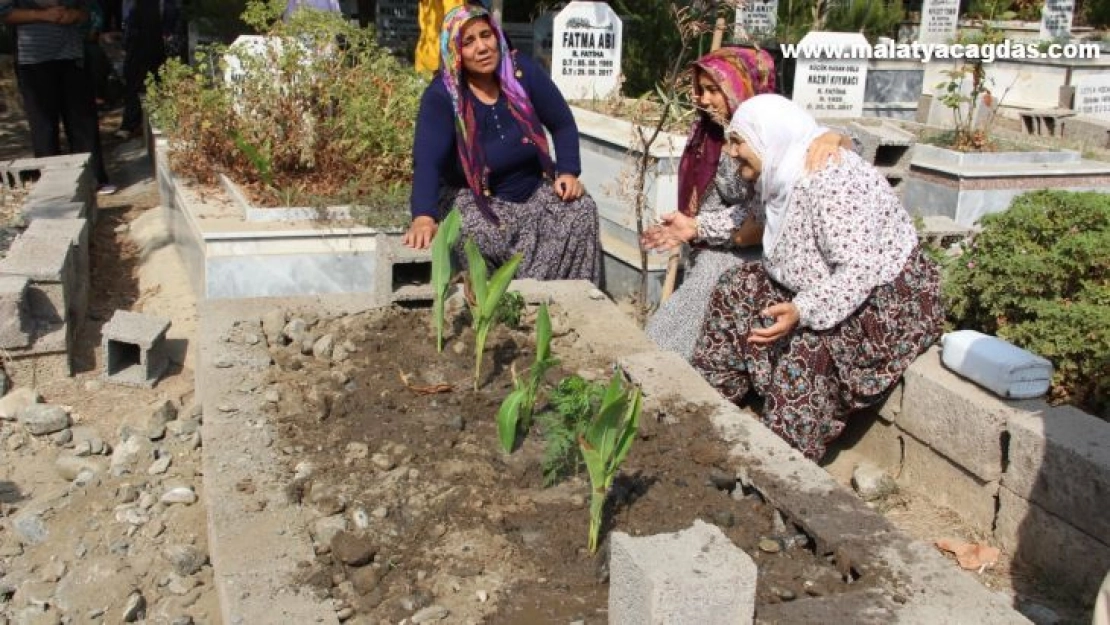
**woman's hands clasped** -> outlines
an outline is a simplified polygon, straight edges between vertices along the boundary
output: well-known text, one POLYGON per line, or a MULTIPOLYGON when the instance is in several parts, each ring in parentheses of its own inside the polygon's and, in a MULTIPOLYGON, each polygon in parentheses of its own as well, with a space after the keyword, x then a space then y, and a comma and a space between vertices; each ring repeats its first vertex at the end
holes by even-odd
POLYGON ((800 317, 797 307, 791 302, 784 302, 769 306, 760 312, 761 317, 769 317, 775 320, 772 324, 763 328, 753 326, 748 339, 748 343, 766 345, 772 343, 786 336, 798 325, 800 317))
POLYGON ((424 216, 418 216, 413 220, 403 238, 403 244, 408 247, 416 249, 426 249, 430 246, 438 228, 436 221, 432 217, 424 216))
POLYGON ((678 212, 672 212, 661 216, 659 223, 647 229, 642 236, 641 245, 646 249, 656 251, 668 251, 676 248, 687 242, 692 241, 697 235, 697 223, 695 219, 678 212))

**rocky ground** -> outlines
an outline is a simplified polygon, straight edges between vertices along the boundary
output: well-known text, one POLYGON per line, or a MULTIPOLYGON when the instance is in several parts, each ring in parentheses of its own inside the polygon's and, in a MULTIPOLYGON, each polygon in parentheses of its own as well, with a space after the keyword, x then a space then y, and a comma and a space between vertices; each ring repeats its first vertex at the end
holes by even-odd
MULTIPOLYGON (((177 624, 220 622, 220 616, 207 553, 206 518, 202 489, 200 411, 193 401, 193 377, 188 340, 195 326, 194 306, 182 279, 186 274, 168 240, 140 139, 122 145, 107 139, 114 181, 124 189, 118 195, 100 199, 100 217, 92 236, 92 298, 76 352, 74 378, 8 390, 8 379, 0 373, 0 392, 9 391, 0 401, 0 623, 20 624, 139 622, 177 624), (118 386, 101 378, 100 329, 117 309, 147 312, 171 319, 172 370, 152 390, 118 386)), ((26 127, 11 109, 0 113, 0 157, 15 158, 26 143, 26 127)), ((17 221, 18 193, 4 191, 3 227, 17 221)), ((105 138, 119 117, 101 120, 105 138)))

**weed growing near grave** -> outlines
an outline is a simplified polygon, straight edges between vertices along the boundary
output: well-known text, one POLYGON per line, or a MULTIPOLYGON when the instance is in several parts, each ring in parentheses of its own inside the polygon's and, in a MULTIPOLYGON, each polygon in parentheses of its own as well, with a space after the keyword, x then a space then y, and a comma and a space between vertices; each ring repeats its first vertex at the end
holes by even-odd
MULTIPOLYGON (((265 206, 283 203, 306 206, 346 204, 379 206, 378 195, 399 196, 397 184, 408 186, 412 165, 411 143, 417 108, 425 84, 374 42, 374 31, 351 25, 335 14, 317 11, 298 11, 289 22, 275 21, 267 33, 269 39, 254 52, 237 52, 242 68, 234 77, 225 77, 227 47, 217 46, 198 53, 196 67, 169 60, 157 81, 149 81, 149 109, 154 125, 167 134, 174 171, 203 182, 214 182, 216 173, 224 173, 248 189, 254 200, 265 206)), ((266 14, 243 16, 259 27, 274 8, 253 1, 248 8, 266 14)), ((398 210, 396 225, 408 222, 404 213, 398 210)))
POLYGON ((477 244, 471 239, 467 239, 465 246, 468 268, 467 282, 469 286, 469 292, 473 299, 470 304, 473 325, 475 332, 475 358, 474 389, 478 391, 482 359, 487 336, 497 319, 497 311, 508 288, 523 258, 523 254, 517 254, 495 271, 489 278, 485 260, 478 249, 477 244))
POLYGON ((578 438, 583 434, 591 416, 597 411, 606 388, 603 384, 589 382, 576 374, 563 379, 550 393, 548 399, 550 410, 540 413, 536 418, 544 439, 544 454, 542 465, 544 486, 551 486, 569 475, 577 474, 582 466, 582 459, 578 449, 578 438))
POLYGON ((502 449, 507 453, 512 451, 518 434, 526 434, 531 426, 533 413, 540 385, 549 369, 558 364, 558 360, 551 356, 550 345, 552 337, 551 321, 546 304, 542 304, 537 314, 536 329, 536 352, 534 361, 524 379, 518 378, 514 368, 512 372, 514 388, 502 403, 497 415, 498 434, 502 449))
POLYGON ((588 545, 591 554, 597 551, 605 501, 617 472, 629 452, 638 430, 639 418, 641 410, 641 394, 639 388, 626 389, 619 370, 614 372, 612 379, 602 399, 600 409, 579 437, 578 442, 591 484, 590 519, 588 545))
POLYGON ((983 218, 983 231, 968 242, 962 254, 948 261, 944 283, 944 293, 950 320, 958 328, 969 328, 995 334, 1052 361, 1055 368, 1052 396, 1055 401, 1074 403, 1105 418, 1110 418, 1110 195, 1088 192, 1037 191, 1016 198, 1008 211, 983 218))

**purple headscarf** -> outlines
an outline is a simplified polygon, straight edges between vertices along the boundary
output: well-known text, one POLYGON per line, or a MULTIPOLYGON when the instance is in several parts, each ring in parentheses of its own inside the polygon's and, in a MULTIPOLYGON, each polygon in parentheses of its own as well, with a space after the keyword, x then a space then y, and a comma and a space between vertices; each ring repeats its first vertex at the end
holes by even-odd
MULTIPOLYGON (((742 102, 756 95, 773 93, 775 88, 774 61, 766 51, 746 48, 726 47, 711 52, 693 63, 694 94, 698 94, 697 72, 703 72, 719 86, 727 99, 729 118, 742 102)), ((696 216, 703 198, 716 173, 724 140, 724 128, 729 119, 715 120, 707 111, 700 111, 692 128, 679 166, 678 183, 678 210, 688 216, 696 216)))
POLYGON ((547 175, 553 177, 555 170, 543 126, 536 113, 528 95, 518 79, 522 75, 515 65, 513 57, 502 31, 489 11, 480 6, 465 4, 448 12, 444 19, 440 45, 442 62, 441 77, 451 99, 455 115, 457 150, 468 186, 474 194, 479 208, 486 217, 497 224, 498 220, 489 207, 489 172, 480 143, 472 99, 466 97, 466 85, 460 45, 463 27, 473 19, 482 18, 488 21, 499 42, 500 62, 496 73, 510 111, 525 136, 537 149, 541 165, 547 175))

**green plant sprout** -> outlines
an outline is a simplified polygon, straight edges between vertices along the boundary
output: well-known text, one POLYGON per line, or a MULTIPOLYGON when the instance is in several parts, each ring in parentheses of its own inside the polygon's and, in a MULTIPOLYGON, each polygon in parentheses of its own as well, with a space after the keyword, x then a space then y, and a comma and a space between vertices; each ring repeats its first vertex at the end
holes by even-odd
POLYGON ((539 414, 536 418, 544 439, 544 455, 542 460, 543 486, 548 487, 556 483, 565 476, 578 473, 582 465, 582 459, 578 449, 578 440, 605 393, 606 385, 596 382, 590 382, 578 375, 570 375, 561 380, 550 392, 547 399, 550 409, 539 414))
POLYGON ((588 549, 593 554, 597 550, 605 501, 616 474, 627 455, 636 436, 641 408, 641 393, 638 387, 630 391, 624 387, 619 370, 615 372, 603 398, 598 412, 579 437, 578 441, 591 483, 590 519, 588 549))
POLYGON ((519 328, 523 311, 525 307, 525 302, 522 294, 518 291, 509 291, 502 299, 496 314, 498 322, 512 328, 519 328))
POLYGON ((523 381, 518 378, 514 369, 513 378, 514 389, 502 403, 497 415, 498 435, 503 450, 507 453, 512 451, 518 431, 524 434, 530 429, 537 393, 547 371, 553 366, 558 364, 558 360, 551 357, 550 346, 552 335, 551 321, 546 303, 541 305, 537 315, 536 328, 536 350, 535 359, 529 370, 527 378, 523 381))
POLYGON ((476 244, 471 238, 464 243, 468 266, 468 281, 474 301, 470 304, 475 338, 475 358, 474 389, 478 390, 479 386, 481 363, 487 336, 497 318, 496 313, 502 298, 505 294, 523 258, 523 254, 516 254, 494 272, 492 278, 488 276, 486 264, 476 244))
POLYGON ((461 217, 456 209, 452 209, 442 221, 433 240, 431 247, 432 262, 431 279, 433 290, 433 321, 436 329, 437 351, 442 352, 445 318, 445 302, 448 288, 452 277, 451 252, 458 238, 461 227, 461 217))

